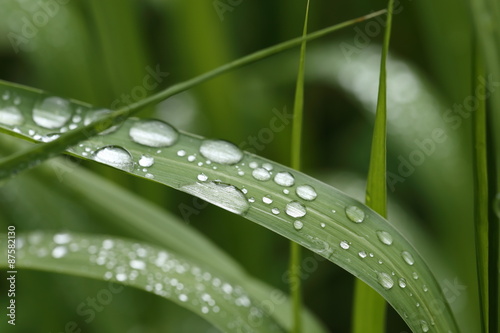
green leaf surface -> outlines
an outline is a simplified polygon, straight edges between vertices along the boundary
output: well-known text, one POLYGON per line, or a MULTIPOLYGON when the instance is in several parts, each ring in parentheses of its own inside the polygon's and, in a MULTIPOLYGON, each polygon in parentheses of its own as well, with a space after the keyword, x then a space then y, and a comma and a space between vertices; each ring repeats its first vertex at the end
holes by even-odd
MULTIPOLYGON (((401 233, 373 210, 332 187, 304 174, 255 155, 240 151, 236 146, 224 141, 203 139, 197 136, 177 131, 166 124, 153 120, 143 120, 130 118, 111 133, 94 137, 68 149, 71 155, 109 165, 140 177, 161 183, 197 196, 229 211, 240 215, 298 243, 333 262, 363 280, 383 296, 400 314, 414 331, 433 329, 437 332, 458 332, 453 316, 432 273, 419 254, 401 233)), ((2 127, 4 131, 33 141, 46 139, 55 130, 37 125, 33 119, 33 109, 48 97, 32 89, 3 85, 0 97, 8 93, 10 97, 2 100, 2 127), (19 113, 13 119, 11 114, 14 106, 19 113), (6 125, 5 119, 9 119, 11 125, 6 125), (18 121, 14 126, 12 119, 18 121)), ((69 108, 75 112, 66 126, 81 126, 82 118, 94 109, 89 105, 72 101, 69 108)), ((57 118, 61 113, 57 107, 49 108, 46 118, 57 118)))

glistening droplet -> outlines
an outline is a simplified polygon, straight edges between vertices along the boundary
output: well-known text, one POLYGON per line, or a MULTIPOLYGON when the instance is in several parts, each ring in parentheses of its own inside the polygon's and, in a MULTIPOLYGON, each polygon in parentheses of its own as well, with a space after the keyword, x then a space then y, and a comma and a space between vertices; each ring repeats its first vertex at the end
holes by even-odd
POLYGON ((202 156, 213 162, 232 165, 238 163, 243 157, 243 153, 237 146, 232 143, 222 140, 204 140, 200 147, 200 152, 202 156))
POLYGON ((295 180, 293 176, 288 172, 280 172, 276 174, 274 178, 274 182, 279 185, 289 187, 294 185, 295 180))
POLYGON ((133 141, 142 145, 153 147, 168 147, 174 145, 177 141, 179 137, 178 131, 170 125, 160 120, 142 120, 137 122, 130 128, 129 135, 133 141))
POLYGON ((182 186, 180 190, 196 196, 206 201, 232 212, 241 215, 245 213, 250 207, 246 197, 239 189, 232 185, 213 182, 206 182, 200 183, 198 182, 191 185, 182 186))
POLYGON ((360 207, 354 206, 347 206, 345 210, 346 215, 352 222, 359 223, 363 222, 365 215, 364 211, 359 208, 360 207))
POLYGON ((39 103, 34 107, 32 116, 35 123, 40 126, 49 129, 54 129, 59 128, 66 124, 71 117, 73 112, 69 101, 58 97, 46 97, 39 103))
POLYGON ((390 289, 393 287, 394 283, 394 282, 390 275, 382 272, 383 273, 378 273, 378 281, 380 285, 386 289, 390 289))
POLYGON ((383 244, 387 245, 391 245, 393 242, 393 240, 392 235, 385 231, 377 231, 376 233, 378 238, 383 244))
POLYGON ((285 210, 286 214, 290 216, 295 218, 302 217, 306 215, 306 210, 305 206, 300 203, 296 201, 291 201, 293 202, 288 203, 285 210))
POLYGON ((308 185, 301 185, 296 188, 296 192, 297 196, 304 200, 311 201, 315 200, 317 196, 317 194, 315 190, 312 186, 308 185))
POLYGON ((257 168, 252 171, 252 176, 256 179, 260 181, 266 181, 270 179, 271 177, 269 171, 263 168, 257 168))
POLYGON ((13 106, 7 106, 7 107, 0 109, 0 123, 9 126, 13 126, 22 125, 24 122, 24 117, 21 112, 17 107, 13 106))
POLYGON ((127 171, 131 171, 133 168, 133 160, 131 155, 128 151, 121 147, 115 146, 106 146, 97 150, 94 154, 94 160, 111 166, 120 169, 127 171))
POLYGON ((409 265, 413 265, 414 263, 414 259, 412 255, 407 251, 402 251, 401 253, 402 257, 407 264, 409 265))

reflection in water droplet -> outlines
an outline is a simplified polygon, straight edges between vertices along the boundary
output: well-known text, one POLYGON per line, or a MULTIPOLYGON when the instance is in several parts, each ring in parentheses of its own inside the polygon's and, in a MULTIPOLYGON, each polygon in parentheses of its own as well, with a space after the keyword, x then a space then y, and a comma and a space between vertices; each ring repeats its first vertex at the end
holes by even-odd
POLYGON ((393 241, 392 235, 385 231, 377 231, 376 233, 378 238, 382 243, 386 245, 390 245, 394 242, 393 241))
POLYGON ((263 203, 267 204, 271 204, 273 201, 271 197, 269 196, 264 196, 262 199, 263 203))
POLYGON ((257 168, 252 171, 252 176, 256 179, 260 181, 266 181, 270 179, 271 177, 269 171, 263 168, 257 168))
POLYGON ((273 165, 269 163, 265 162, 267 163, 263 163, 262 166, 265 169, 269 171, 272 171, 273 169, 273 165))
POLYGON ((326 226, 326 224, 324 223, 320 223, 321 228, 325 228, 326 226))
POLYGON ((412 275, 415 280, 419 279, 418 273, 417 272, 413 272, 412 275))
POLYGON ((390 275, 382 272, 383 273, 378 273, 378 281, 380 285, 386 289, 390 289, 393 287, 394 283, 394 282, 390 275))
POLYGON ((137 122, 130 128, 129 135, 133 141, 140 144, 151 147, 168 147, 174 145, 177 141, 179 137, 178 131, 170 125, 160 120, 142 120, 137 122))
POLYGON ((401 288, 405 288, 407 285, 406 280, 404 278, 400 278, 398 282, 398 283, 401 288))
POLYGON ((414 263, 414 259, 410 252, 404 251, 401 254, 404 261, 409 265, 413 265, 414 263))
POLYGON ((151 155, 143 154, 139 160, 139 165, 142 167, 151 167, 154 163, 154 157, 150 156, 151 155))
POLYGON ((346 241, 342 241, 341 240, 340 245, 341 248, 346 250, 350 248, 350 246, 348 242, 346 241))
POLYGON ((424 286, 422 287, 424 292, 428 292, 428 287, 426 285, 422 285, 424 286))
POLYGON ((258 167, 258 163, 254 161, 253 161, 249 163, 249 167, 253 169, 257 168, 258 167))
POLYGON ((133 160, 131 155, 128 151, 123 148, 116 146, 106 146, 97 150, 94 154, 94 160, 111 166, 120 169, 127 171, 131 171, 133 168, 133 160))
POLYGON ((0 109, 0 123, 5 125, 12 126, 22 125, 24 122, 24 117, 21 112, 17 107, 13 106, 9 106, 2 109, 0 109))
POLYGON ((301 198, 308 201, 312 201, 316 199, 317 195, 316 191, 315 190, 312 186, 308 185, 301 185, 296 188, 296 194, 301 198))
POLYGON ((238 163, 243 157, 243 153, 237 146, 232 143, 222 140, 204 140, 200 147, 200 153, 206 158, 214 162, 224 164, 230 164, 230 165, 238 163))
POLYGON ((64 246, 58 246, 54 248, 52 252, 52 256, 57 259, 60 258, 61 258, 67 254, 67 248, 64 246))
POLYGON ((208 180, 208 176, 206 176, 206 175, 202 173, 198 175, 197 178, 200 181, 204 182, 208 180))
POLYGON ((275 183, 281 186, 285 186, 289 187, 294 185, 295 180, 293 176, 293 175, 288 172, 280 172, 275 175, 274 180, 275 183))
POLYGON ((229 211, 241 215, 245 213, 250 207, 244 194, 237 188, 235 186, 221 183, 209 182, 205 183, 197 183, 190 185, 182 186, 180 190, 196 196, 204 200, 229 211))
POLYGON ((293 225, 296 230, 301 230, 303 227, 303 223, 301 221, 295 220, 297 221, 294 221, 293 225))
POLYGON ((367 253, 365 251, 361 251, 357 254, 362 258, 366 258, 367 257, 367 253))
MULTIPOLYGON (((364 211, 359 208, 360 207, 354 206, 347 206, 345 210, 346 215, 352 222, 359 223, 363 222, 365 215, 364 211)), ((335 213, 336 212, 332 210, 332 212, 334 212, 335 213)))
POLYGON ((186 155, 186 151, 184 150, 180 150, 178 151, 177 152, 177 156, 182 157, 186 155))
POLYGON ((291 201, 293 202, 288 203, 285 210, 286 214, 290 216, 295 218, 302 217, 306 215, 306 210, 305 206, 300 203, 296 201, 291 201))
POLYGON ((280 210, 279 209, 275 207, 276 208, 272 208, 272 210, 271 210, 274 215, 278 215, 280 212, 280 210))
POLYGON ((33 119, 36 124, 42 127, 50 129, 55 129, 63 126, 71 117, 73 112, 70 105, 69 101, 58 97, 49 97, 44 99, 34 107, 33 112, 33 119))

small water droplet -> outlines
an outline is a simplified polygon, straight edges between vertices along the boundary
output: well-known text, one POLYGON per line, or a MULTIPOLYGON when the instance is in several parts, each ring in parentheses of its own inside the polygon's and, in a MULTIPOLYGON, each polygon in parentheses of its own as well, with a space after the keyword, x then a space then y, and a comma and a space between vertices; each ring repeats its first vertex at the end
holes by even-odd
POLYGON ((203 162, 199 162, 196 164, 200 167, 203 166, 203 162))
POLYGON ((22 125, 24 122, 24 117, 21 112, 17 107, 13 106, 9 106, 2 109, 0 109, 0 123, 9 126, 13 126, 22 125))
POLYGON ((335 211, 337 210, 333 209, 330 211, 335 214, 337 212, 335 211))
POLYGON ((302 217, 306 215, 306 210, 305 206, 300 203, 296 201, 292 201, 286 205, 286 211, 285 209, 286 214, 290 216, 295 218, 302 217))
POLYGON ((192 162, 196 160, 196 156, 194 155, 189 155, 187 159, 189 162, 192 162))
POLYGON ((55 234, 53 237, 53 241, 57 244, 65 244, 69 243, 72 239, 71 235, 66 233, 58 233, 60 234, 55 234))
POLYGON ((388 290, 392 288, 394 284, 394 282, 390 275, 382 272, 383 273, 378 273, 378 281, 381 286, 388 290))
POLYGON ((111 166, 120 169, 127 171, 131 171, 133 168, 133 160, 131 155, 128 151, 123 148, 116 146, 106 146, 97 150, 94 154, 94 160, 111 166))
POLYGON ((198 175, 197 178, 200 181, 204 182, 208 180, 208 176, 206 176, 206 175, 202 173, 198 175))
POLYGON ((269 196, 264 196, 262 199, 263 203, 267 204, 271 204, 273 201, 273 199, 269 196))
POLYGON ((269 171, 272 171, 273 169, 273 165, 270 163, 266 163, 268 162, 264 163, 263 162, 262 167, 265 169, 269 171))
POLYGON ((258 163, 254 161, 253 161, 249 163, 249 167, 253 169, 257 168, 258 167, 258 163))
POLYGON ((154 179, 154 175, 150 173, 146 173, 145 176, 146 178, 150 179, 154 179))
POLYGON ((208 182, 198 183, 191 185, 182 186, 180 190, 196 196, 204 200, 229 211, 241 215, 245 213, 250 207, 244 194, 239 189, 232 185, 222 183, 208 182))
POLYGON ((367 257, 367 253, 365 251, 361 251, 357 254, 362 258, 366 258, 367 257))
POLYGON ((181 302, 186 302, 188 300, 188 296, 184 294, 179 294, 179 296, 178 297, 181 302))
POLYGON ((40 126, 46 128, 51 129, 55 129, 63 126, 71 117, 73 112, 70 105, 69 101, 58 97, 48 97, 44 99, 34 107, 32 116, 35 123, 40 126))
POLYGON ((20 97, 18 96, 16 96, 13 100, 13 104, 17 106, 19 106, 20 105, 22 101, 20 97))
POLYGON ((75 123, 79 123, 82 119, 82 117, 81 116, 77 114, 78 115, 74 115, 72 118, 72 122, 75 123))
POLYGON ((354 206, 347 206, 345 210, 346 215, 352 222, 359 223, 363 222, 365 215, 364 211, 359 208, 360 207, 354 206))
POLYGON ((326 226, 326 224, 324 223, 320 223, 321 228, 325 228, 326 226))
MULTIPOLYGON (((86 126, 94 122, 104 118, 106 117, 113 112, 114 111, 112 111, 108 109, 98 109, 96 110, 91 110, 86 113, 84 119, 84 125, 86 126)), ((106 135, 111 133, 117 130, 120 126, 121 125, 114 125, 100 132, 99 135, 106 135)))
POLYGON ((235 145, 227 141, 221 140, 204 140, 200 147, 200 153, 206 158, 214 162, 224 164, 230 164, 230 165, 238 163, 243 157, 243 152, 235 145))
POLYGON ((178 151, 177 152, 177 156, 182 157, 186 155, 186 151, 184 150, 180 150, 178 151))
POLYGON ((5 91, 2 95, 2 99, 6 101, 10 98, 10 91, 5 91))
POLYGON ((402 288, 406 288, 407 284, 405 279, 404 278, 400 278, 398 281, 399 286, 402 288))
POLYGON ((426 285, 422 285, 424 286, 422 287, 424 292, 428 292, 428 287, 426 285))
POLYGON ((139 160, 139 165, 142 167, 151 167, 154 163, 154 157, 150 156, 151 155, 143 154, 139 160))
POLYGON ((287 195, 289 194, 289 190, 287 189, 283 189, 283 193, 287 195))
POLYGON ((385 231, 377 231, 376 233, 378 238, 382 243, 386 245, 390 245, 394 242, 393 241, 392 235, 385 231))
POLYGON ((280 210, 278 208, 274 207, 274 209, 273 207, 271 211, 274 215, 278 215, 280 212, 280 210))
POLYGON ((239 176, 244 176, 245 174, 245 172, 241 170, 240 170, 237 172, 239 176))
POLYGON ((296 230, 301 230, 303 227, 303 222, 297 220, 295 221, 294 221, 293 225, 296 230))
POLYGON ((341 241, 340 244, 339 244, 342 249, 346 250, 350 248, 350 246, 348 242, 346 241, 341 241))
POLYGON ((60 258, 61 258, 67 254, 67 248, 64 246, 56 246, 52 251, 52 256, 57 259, 60 258))
POLYGON ((405 251, 401 252, 402 257, 407 264, 409 265, 413 265, 414 263, 414 259, 412 255, 408 251, 405 251))
POLYGON ((288 172, 280 172, 275 175, 274 180, 275 183, 281 186, 284 186, 289 187, 294 185, 295 181, 293 175, 288 172))
POLYGON ((129 135, 133 141, 144 146, 155 147, 168 147, 174 145, 177 141, 179 137, 178 131, 170 125, 160 120, 142 120, 137 122, 130 128, 129 135))
POLYGON ((242 188, 241 191, 245 194, 249 193, 247 192, 249 191, 245 188, 242 188))
POLYGON ((422 330, 424 333, 429 331, 429 327, 427 322, 423 320, 420 321, 420 322, 422 330))
POLYGON ((417 272, 413 272, 412 275, 415 280, 419 279, 418 273, 417 272))
POLYGON ((255 202, 255 198, 253 197, 249 197, 248 200, 248 202, 253 203, 255 202))
POLYGON ((269 171, 263 168, 257 168, 252 171, 252 176, 256 179, 260 181, 266 181, 270 179, 271 177, 269 171))
POLYGON ((316 199, 317 195, 316 191, 315 190, 312 186, 308 185, 301 185, 296 188, 296 194, 301 198, 308 201, 312 201, 316 199))
POLYGON ((131 260, 129 264, 130 264, 131 268, 140 270, 144 270, 146 267, 146 265, 144 261, 140 260, 131 260))

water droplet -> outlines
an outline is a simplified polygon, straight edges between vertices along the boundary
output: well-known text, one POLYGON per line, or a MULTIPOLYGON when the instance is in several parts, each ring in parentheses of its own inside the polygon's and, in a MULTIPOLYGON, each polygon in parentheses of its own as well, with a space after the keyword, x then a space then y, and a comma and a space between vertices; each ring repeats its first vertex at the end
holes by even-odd
POLYGON ((378 273, 378 281, 381 286, 388 290, 392 288, 394 284, 394 282, 390 275, 382 272, 383 273, 378 273))
POLYGON ((70 242, 72 238, 70 234, 65 233, 61 233, 59 234, 55 234, 53 237, 53 241, 57 244, 66 244, 70 242))
POLYGON ((52 256, 57 259, 60 258, 61 258, 67 254, 67 248, 64 246, 58 246, 54 248, 52 252, 52 256))
POLYGON ((239 176, 244 176, 245 174, 245 172, 241 170, 240 170, 237 172, 239 176))
POLYGON ((248 202, 253 203, 255 202, 255 198, 254 197, 250 197, 249 199, 248 197, 248 202))
POLYGON ((428 287, 426 285, 422 285, 424 286, 422 287, 424 292, 428 292, 428 287))
POLYGON ((200 153, 206 158, 214 162, 224 164, 230 164, 230 165, 238 163, 243 157, 243 152, 235 145, 227 141, 221 140, 204 140, 200 147, 200 153))
POLYGON ((300 203, 296 201, 291 201, 293 202, 288 203, 285 210, 286 214, 290 216, 295 218, 302 217, 306 215, 306 210, 305 206, 300 203))
POLYGON ((377 231, 376 233, 378 238, 382 243, 386 245, 390 245, 394 242, 393 241, 392 235, 385 231, 377 231))
POLYGON ((276 208, 272 208, 271 212, 275 215, 277 215, 281 212, 280 211, 279 209, 275 207, 276 208))
POLYGON ((111 166, 120 169, 127 171, 131 171, 133 168, 133 160, 131 155, 128 151, 123 148, 116 146, 106 146, 97 150, 94 154, 94 160, 111 166))
POLYGON ((177 152, 177 156, 182 157, 186 155, 186 151, 184 150, 180 150, 178 151, 177 152))
POLYGON ((58 97, 47 97, 36 106, 33 110, 33 119, 36 124, 42 127, 50 129, 55 129, 63 126, 71 117, 73 112, 71 108, 69 101, 58 97))
POLYGON ((154 175, 150 173, 146 173, 145 176, 146 178, 150 179, 154 179, 154 175))
MULTIPOLYGON (((352 222, 359 223, 363 222, 365 215, 364 211, 359 208, 360 207, 354 206, 348 206, 345 210, 346 215, 352 222)), ((333 209, 332 212, 334 212, 333 209)))
POLYGON ((2 109, 0 109, 0 123, 9 126, 15 126, 20 125, 24 123, 24 117, 21 112, 17 107, 13 106, 9 106, 2 109))
POLYGON ((269 163, 265 162, 267 163, 263 163, 262 166, 265 169, 269 171, 272 171, 273 169, 273 165, 269 163))
POLYGON ((333 209, 330 211, 335 214, 337 212, 335 211, 337 210, 333 209))
POLYGON ((129 262, 131 268, 140 270, 144 270, 146 267, 146 265, 144 261, 140 260, 131 260, 130 263, 129 262))
POLYGON ((264 196, 262 199, 262 201, 266 204, 271 204, 273 201, 271 197, 269 196, 264 196))
POLYGON ((178 297, 181 302, 186 302, 188 300, 188 296, 184 294, 179 294, 179 296, 178 297))
POLYGON ((206 183, 198 183, 191 185, 182 186, 180 190, 196 196, 204 200, 229 211, 241 215, 245 213, 250 207, 244 194, 239 189, 232 185, 212 182, 206 183))
POLYGON ((301 230, 303 227, 303 222, 297 220, 295 221, 294 221, 293 225, 296 230, 301 230))
POLYGON ((249 163, 249 167, 253 169, 257 168, 258 167, 258 163, 254 161, 253 161, 249 163))
POLYGON ((19 96, 16 96, 13 100, 13 104, 17 106, 21 104, 22 100, 21 99, 19 96))
POLYGON ((316 199, 317 195, 316 191, 315 190, 312 186, 308 185, 301 185, 296 188, 296 194, 301 198, 308 201, 312 201, 316 199))
POLYGON ((151 167, 154 163, 154 157, 150 156, 151 155, 143 154, 139 160, 139 165, 142 167, 151 167))
POLYGON ((245 194, 249 193, 247 192, 249 191, 245 188, 242 188, 241 191, 245 194))
POLYGON ((326 226, 326 224, 324 223, 320 223, 321 228, 325 228, 326 226))
POLYGON ((350 246, 348 242, 346 241, 342 241, 341 240, 340 245, 341 248, 346 250, 350 248, 350 246))
POLYGON ((252 176, 256 179, 260 181, 266 181, 270 179, 271 177, 269 171, 263 168, 257 168, 252 171, 252 176))
POLYGON ((293 176, 293 175, 288 172, 280 172, 275 175, 274 180, 275 183, 281 186, 284 186, 289 187, 294 185, 295 180, 293 176))
POLYGON ((400 278, 398 281, 398 283, 401 288, 405 288, 407 285, 406 280, 404 278, 400 278))
POLYGON ((361 251, 357 254, 362 258, 366 258, 367 257, 367 253, 365 251, 361 251))
POLYGON ((404 251, 401 254, 404 261, 409 265, 413 265, 414 263, 414 259, 410 252, 404 251))
POLYGON ((142 145, 153 147, 168 147, 174 145, 177 141, 179 137, 178 131, 170 125, 160 120, 142 120, 137 122, 130 128, 129 135, 133 141, 142 145))
MULTIPOLYGON (((114 111, 112 111, 108 109, 98 109, 96 110, 91 110, 86 113, 84 119, 84 125, 86 126, 94 122, 104 118, 106 117, 113 112, 114 111)), ((111 133, 117 130, 120 126, 121 125, 114 125, 100 132, 99 135, 106 135, 111 133)))
POLYGON ((6 101, 7 100, 10 98, 10 91, 5 91, 2 95, 2 99, 6 101))
POLYGON ((423 320, 420 321, 420 322, 422 330, 424 333, 429 331, 429 327, 427 322, 423 320))
POLYGON ((283 193, 287 195, 289 194, 289 190, 287 189, 283 189, 283 193))
POLYGON ((208 180, 208 176, 206 176, 206 175, 202 173, 198 175, 197 178, 200 181, 204 182, 208 180))
POLYGON ((413 272, 412 275, 415 280, 418 280, 419 278, 418 273, 417 272, 413 272))
POLYGON ((196 156, 194 155, 189 155, 187 159, 188 159, 189 162, 192 162, 196 160, 196 156))

